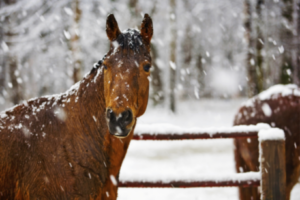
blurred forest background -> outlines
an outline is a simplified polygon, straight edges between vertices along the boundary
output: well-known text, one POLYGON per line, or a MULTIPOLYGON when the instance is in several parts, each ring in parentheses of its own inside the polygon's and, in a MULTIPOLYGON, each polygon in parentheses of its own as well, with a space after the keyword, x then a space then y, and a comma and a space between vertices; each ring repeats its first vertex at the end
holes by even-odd
POLYGON ((151 45, 153 60, 151 79, 150 106, 162 106, 176 112, 176 104, 182 101, 205 98, 225 98, 250 97, 271 86, 280 83, 284 84, 293 83, 299 85, 300 73, 300 0, 166 0, 162 1, 156 0, 149 1, 133 0, 13 0, 0 0, 0 110, 4 109, 33 97, 63 92, 89 72, 95 62, 102 58, 109 48, 109 42, 105 33, 106 17, 110 12, 114 14, 121 30, 129 28, 139 28, 144 14, 147 13, 152 17, 154 25, 154 34, 151 45))

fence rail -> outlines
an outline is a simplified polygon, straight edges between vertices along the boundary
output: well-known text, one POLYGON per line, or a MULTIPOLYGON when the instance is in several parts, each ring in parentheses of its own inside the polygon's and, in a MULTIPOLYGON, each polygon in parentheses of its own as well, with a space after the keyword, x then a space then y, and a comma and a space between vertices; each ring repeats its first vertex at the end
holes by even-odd
POLYGON ((222 133, 217 133, 213 134, 207 133, 192 133, 172 134, 155 134, 143 133, 136 135, 134 135, 132 139, 135 140, 186 140, 201 139, 205 139, 230 138, 253 138, 258 137, 258 132, 256 131, 252 131, 248 132, 242 132, 222 133))
POLYGON ((182 188, 205 187, 230 187, 234 186, 245 187, 253 187, 262 186, 262 200, 270 199, 271 200, 276 199, 285 200, 285 167, 284 163, 285 155, 285 142, 284 133, 281 129, 271 128, 269 125, 258 125, 260 126, 238 127, 234 127, 224 130, 202 130, 196 131, 195 129, 186 131, 182 130, 176 131, 177 130, 175 126, 169 126, 163 129, 159 127, 163 125, 151 125, 148 132, 145 128, 137 128, 137 133, 133 137, 134 140, 179 140, 202 139, 231 138, 241 138, 258 137, 259 140, 261 161, 260 166, 262 173, 258 172, 236 173, 233 178, 225 180, 221 178, 219 179, 210 180, 190 181, 180 180, 165 182, 167 181, 144 181, 124 180, 120 180, 117 187, 124 187, 143 188, 147 187, 156 188, 182 188), (253 173, 254 177, 250 177, 241 179, 235 177, 244 175, 248 173, 253 173))
POLYGON ((184 129, 180 127, 174 125, 166 124, 139 125, 137 125, 133 139, 136 140, 180 140, 201 139, 205 139, 228 138, 239 138, 258 137, 258 132, 264 129, 268 129, 272 128, 267 124, 263 124, 261 123, 257 125, 251 125, 247 126, 245 125, 229 127, 219 128, 188 128, 184 129))
POLYGON ((118 183, 118 187, 142 188, 185 188, 206 187, 233 187, 237 186, 244 187, 256 187, 260 186, 260 179, 256 180, 248 180, 238 181, 234 180, 226 181, 186 181, 175 181, 165 182, 159 181, 155 182, 145 181, 121 181, 118 183))

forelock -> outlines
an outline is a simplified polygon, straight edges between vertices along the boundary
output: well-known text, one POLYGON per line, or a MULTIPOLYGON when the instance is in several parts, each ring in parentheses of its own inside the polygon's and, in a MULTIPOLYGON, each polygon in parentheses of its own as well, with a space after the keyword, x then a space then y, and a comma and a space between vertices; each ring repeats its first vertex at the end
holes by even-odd
POLYGON ((127 30, 122 32, 117 39, 118 45, 123 49, 130 49, 134 51, 134 52, 138 52, 143 49, 146 49, 146 47, 144 43, 143 42, 142 37, 139 31, 138 31, 134 29, 127 29, 127 30))

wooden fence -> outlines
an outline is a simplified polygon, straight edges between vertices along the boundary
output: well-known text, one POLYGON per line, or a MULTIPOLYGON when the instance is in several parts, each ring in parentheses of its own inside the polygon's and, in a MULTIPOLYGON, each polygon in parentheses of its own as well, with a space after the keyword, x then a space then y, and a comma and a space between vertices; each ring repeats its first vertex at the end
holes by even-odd
POLYGON ((151 129, 143 128, 137 128, 134 136, 133 137, 134 140, 179 140, 204 139, 227 138, 259 138, 260 152, 260 172, 254 172, 238 173, 229 179, 220 178, 219 180, 211 179, 195 181, 181 180, 167 182, 162 180, 158 180, 154 182, 146 181, 119 180, 118 187, 145 188, 149 187, 154 188, 180 188, 203 187, 230 187, 234 186, 247 187, 254 187, 261 186, 262 190, 262 199, 280 199, 284 200, 285 198, 286 177, 285 172, 285 142, 284 133, 281 129, 273 128, 265 124, 260 124, 256 126, 239 126, 223 129, 189 129, 177 131, 176 130, 181 128, 173 126, 161 129, 164 125, 156 124, 158 125, 151 125, 151 129))

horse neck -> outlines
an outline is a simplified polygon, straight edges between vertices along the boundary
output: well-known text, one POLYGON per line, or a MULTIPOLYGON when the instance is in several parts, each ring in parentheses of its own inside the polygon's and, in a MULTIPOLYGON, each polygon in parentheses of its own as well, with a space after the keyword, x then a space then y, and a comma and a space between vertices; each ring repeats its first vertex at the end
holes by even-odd
POLYGON ((81 81, 78 93, 78 101, 79 109, 83 119, 91 124, 97 124, 97 126, 91 126, 91 132, 99 134, 104 138, 103 144, 104 150, 108 156, 108 162, 110 174, 115 176, 119 173, 120 167, 125 156, 130 142, 133 135, 133 129, 129 136, 123 139, 116 138, 116 137, 111 135, 108 130, 105 117, 105 113, 106 109, 104 91, 104 83, 103 70, 104 69, 100 68, 95 71, 87 76, 81 81))
POLYGON ((106 121, 105 116, 105 102, 103 82, 103 72, 101 68, 100 68, 95 71, 84 77, 84 78, 80 83, 78 91, 75 98, 75 101, 77 105, 78 112, 77 113, 81 116, 78 116, 81 120, 82 123, 86 123, 89 127, 91 135, 95 133, 103 135, 104 136, 107 129, 106 121))

